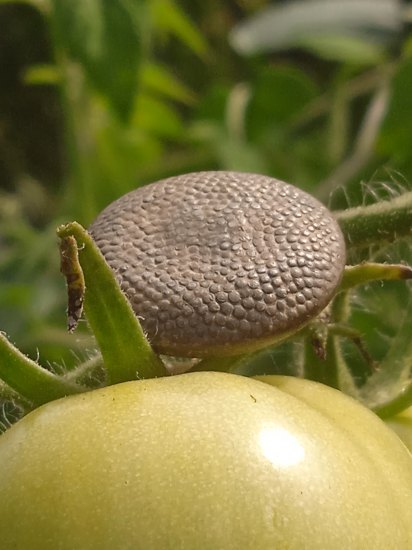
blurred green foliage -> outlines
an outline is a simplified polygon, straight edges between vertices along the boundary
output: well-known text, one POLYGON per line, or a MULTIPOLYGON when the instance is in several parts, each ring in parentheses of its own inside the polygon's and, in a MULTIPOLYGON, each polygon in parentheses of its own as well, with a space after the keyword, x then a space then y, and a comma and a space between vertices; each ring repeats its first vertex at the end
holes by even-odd
MULTIPOLYGON (((409 32, 410 3, 391 0, 226 1, 174 0, 38 0, 21 2, 0 0, 0 277, 0 327, 26 352, 36 357, 39 349, 56 370, 61 362, 70 367, 78 356, 85 357, 94 344, 84 329, 72 336, 65 332, 65 283, 59 272, 55 226, 74 219, 87 226, 105 205, 129 190, 159 178, 196 170, 229 169, 267 173, 308 190, 335 209, 382 200, 403 192, 412 182, 412 157, 409 152, 412 134, 412 36, 409 32)), ((406 285, 371 285, 353 297, 350 321, 364 334, 369 347, 378 358, 384 354, 384 346, 398 331, 409 292, 406 285)), ((409 247, 399 242, 394 248, 362 251, 349 258, 350 263, 368 258, 411 262, 409 247)), ((297 352, 289 344, 266 356, 256 370, 275 370, 297 352)), ((343 344, 355 366, 362 361, 350 344, 343 344)))

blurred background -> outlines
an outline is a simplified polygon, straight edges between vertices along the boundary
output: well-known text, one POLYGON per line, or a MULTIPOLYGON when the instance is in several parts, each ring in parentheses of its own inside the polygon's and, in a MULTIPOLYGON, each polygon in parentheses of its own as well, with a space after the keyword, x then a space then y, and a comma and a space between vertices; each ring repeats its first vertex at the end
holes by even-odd
MULTIPOLYGON (((411 2, 392 0, 92 0, 36 0, 19 2, 0 0, 0 328, 25 352, 36 358, 38 354, 50 365, 65 364, 68 368, 94 348, 84 324, 73 336, 65 330, 65 282, 60 273, 55 227, 73 219, 87 226, 104 206, 129 190, 167 176, 198 170, 229 169, 263 173, 288 181, 314 194, 334 210, 393 197, 409 189, 412 178, 412 40, 410 32, 411 2)), ((381 335, 395 335, 405 300, 405 286, 397 284, 376 298, 378 287, 371 285, 353 301, 359 327, 373 340, 377 356, 387 341, 381 335)), ((399 243, 390 249, 362 251, 353 261, 368 257, 410 261, 409 245, 399 243)))

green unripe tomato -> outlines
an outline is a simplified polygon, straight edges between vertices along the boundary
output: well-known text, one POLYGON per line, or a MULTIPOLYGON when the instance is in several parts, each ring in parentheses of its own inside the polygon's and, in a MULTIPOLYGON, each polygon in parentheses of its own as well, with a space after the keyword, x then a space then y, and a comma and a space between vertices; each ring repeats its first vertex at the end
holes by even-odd
POLYGON ((0 545, 3 550, 125 550, 204 549, 217 550, 386 549, 406 550, 412 548, 412 458, 403 444, 378 418, 358 404, 337 391, 312 382, 270 376, 271 385, 235 375, 207 372, 182 374, 174 377, 129 382, 52 402, 27 415, 0 438, 0 545))

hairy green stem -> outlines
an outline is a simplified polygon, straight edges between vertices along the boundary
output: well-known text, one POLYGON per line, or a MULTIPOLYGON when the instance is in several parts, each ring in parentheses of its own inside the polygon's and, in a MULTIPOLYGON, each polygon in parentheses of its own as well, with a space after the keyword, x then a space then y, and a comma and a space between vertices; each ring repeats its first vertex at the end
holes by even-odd
MULTIPOLYGON (((0 406, 6 402, 11 402, 19 406, 22 410, 27 411, 32 410, 32 405, 30 401, 25 398, 20 394, 14 390, 2 380, 0 378, 0 406)), ((1 431, 1 425, 0 427, 0 433, 1 431)), ((0 415, 1 417, 1 410, 0 415)))
POLYGON ((380 364, 380 368, 361 389, 360 399, 366 405, 382 417, 387 417, 399 413, 412 405, 412 382, 411 378, 412 366, 412 342, 411 335, 412 313, 412 298, 405 308, 403 319, 397 333, 391 342, 389 349, 380 364))
POLYGON ((396 397, 389 401, 372 407, 372 409, 376 414, 382 418, 389 418, 398 414, 410 407, 412 403, 412 383, 408 383, 398 394, 396 397))
POLYGON ((325 356, 322 358, 318 356, 312 339, 312 335, 310 333, 304 337, 304 378, 320 382, 335 388, 339 388, 339 382, 335 344, 336 346, 335 338, 328 334, 325 343, 325 356))
POLYGON ((87 386, 88 387, 95 388, 106 384, 106 373, 102 356, 98 353, 77 366, 73 369, 67 372, 64 376, 66 380, 87 386))
POLYGON ((68 395, 85 391, 85 388, 64 379, 55 375, 27 357, 14 346, 9 341, 4 334, 0 332, 0 378, 13 390, 17 392, 24 398, 31 402, 34 406, 38 406, 42 404, 68 395))
POLYGON ((400 238, 407 237, 412 235, 412 192, 408 192, 391 200, 385 201, 371 205, 352 208, 335 213, 335 216, 342 230, 348 248, 359 248, 375 244, 383 244, 388 242, 392 242, 400 238))

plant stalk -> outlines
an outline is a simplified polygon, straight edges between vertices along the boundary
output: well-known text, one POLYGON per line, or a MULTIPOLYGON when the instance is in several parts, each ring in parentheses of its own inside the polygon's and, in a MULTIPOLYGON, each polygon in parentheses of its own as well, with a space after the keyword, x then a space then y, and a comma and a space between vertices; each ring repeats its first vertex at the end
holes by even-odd
POLYGON ((412 234, 412 192, 407 192, 396 198, 367 206, 362 206, 348 209, 334 214, 342 230, 348 248, 359 248, 377 244, 383 244, 394 241, 401 238, 410 237, 412 234))

